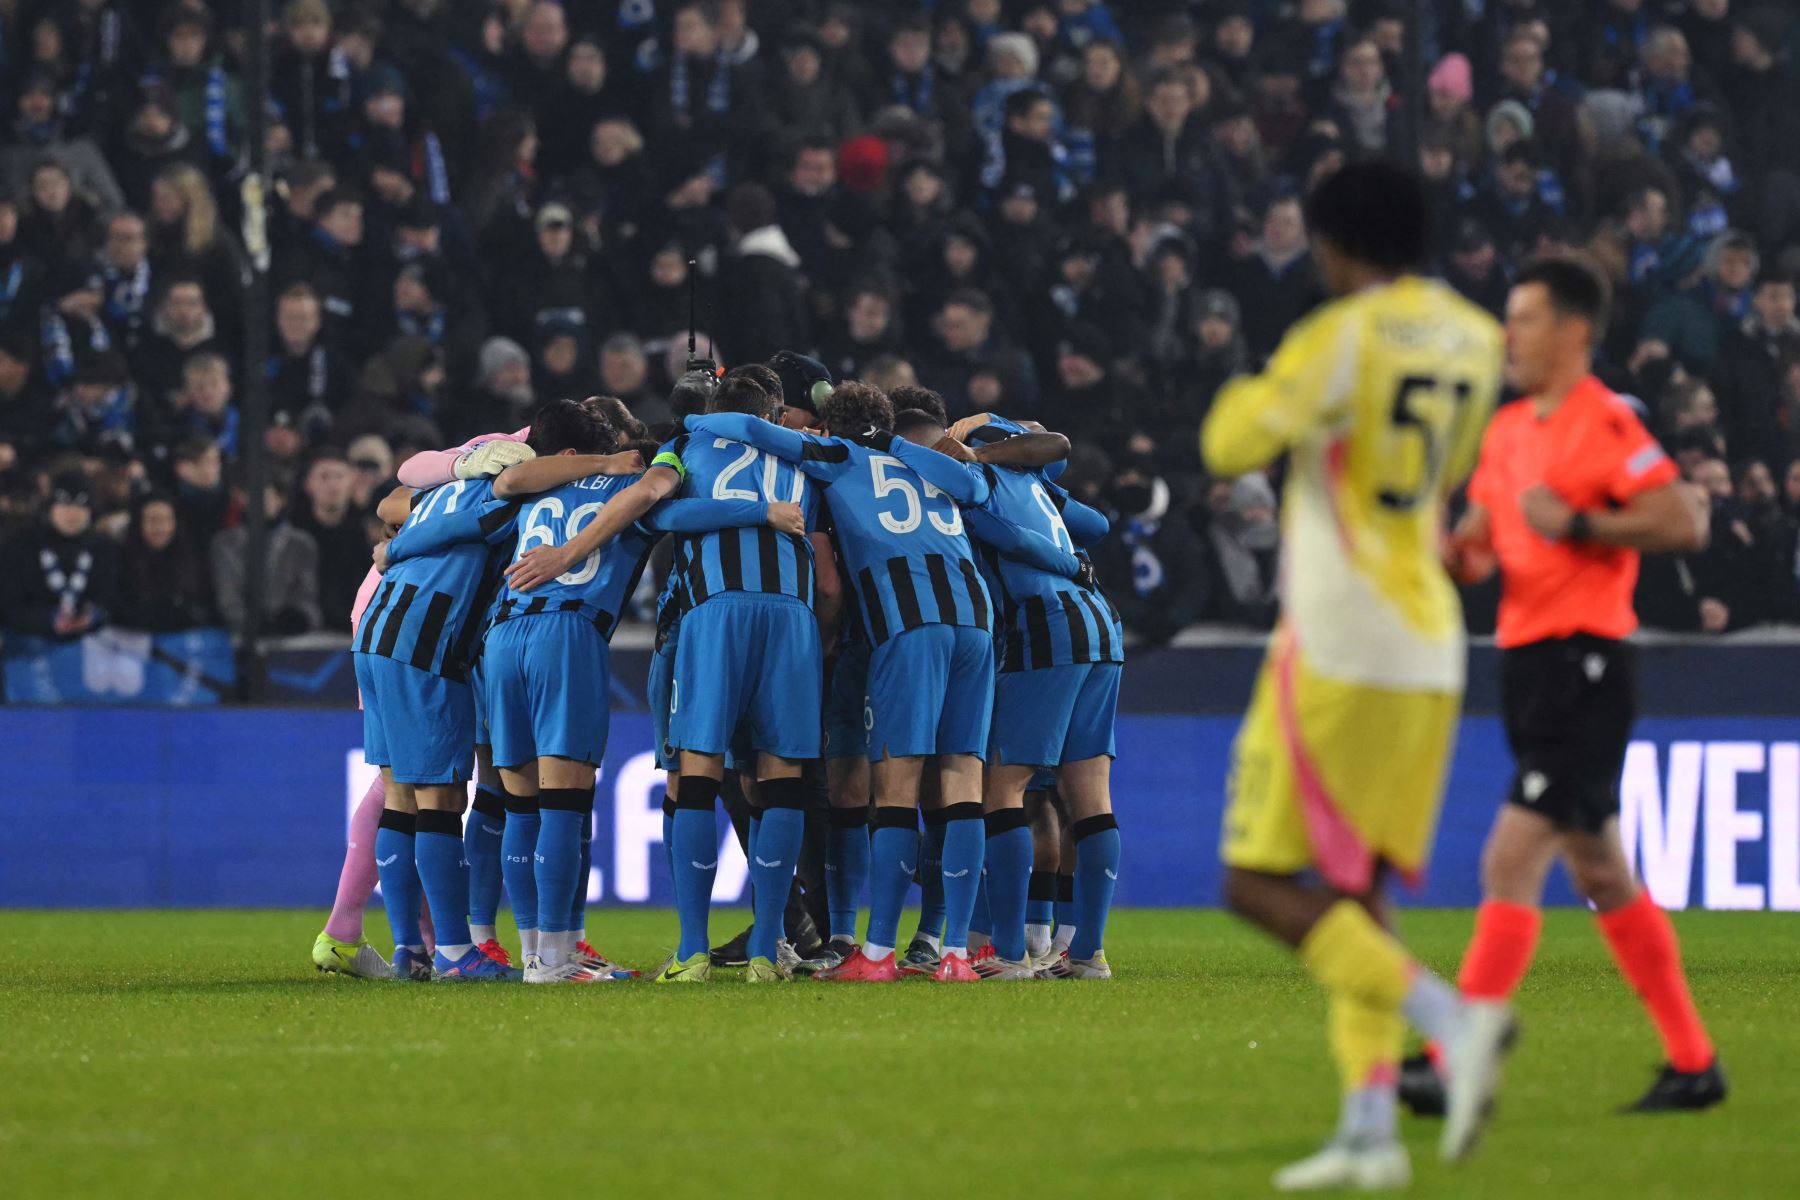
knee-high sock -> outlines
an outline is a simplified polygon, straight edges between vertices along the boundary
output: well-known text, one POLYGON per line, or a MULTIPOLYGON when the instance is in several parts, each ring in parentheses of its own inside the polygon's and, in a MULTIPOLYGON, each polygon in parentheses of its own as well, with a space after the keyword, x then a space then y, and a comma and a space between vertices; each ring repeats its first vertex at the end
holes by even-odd
POLYGON ((586 788, 542 789, 538 795, 541 825, 534 860, 538 901, 539 953, 547 967, 560 966, 571 947, 562 936, 569 931, 579 871, 579 839, 591 793, 586 788))
POLYGON ((719 853, 714 810, 719 793, 720 781, 698 777, 682 776, 672 825, 675 888, 680 930, 677 958, 682 961, 709 950, 708 925, 711 893, 717 871, 719 853))
POLYGON ((471 945, 467 919, 469 875, 463 856, 463 823, 460 815, 449 811, 422 809, 417 814, 415 848, 415 857, 422 888, 436 914, 437 954, 452 963, 466 954, 471 945))
POLYGON ((674 874, 673 831, 675 808, 675 798, 665 793, 662 803, 663 818, 662 825, 662 839, 665 861, 672 883, 674 874))
POLYGON ((920 913, 917 935, 937 941, 944 934, 945 914, 944 880, 942 874, 944 846, 946 833, 947 809, 924 810, 924 833, 921 841, 917 871, 920 888, 920 913))
POLYGON ((476 926, 490 936, 496 920, 503 880, 502 859, 506 814, 504 795, 478 788, 463 833, 463 859, 468 865, 468 919, 473 939, 476 926))
POLYGON ((803 779, 797 778, 762 781, 758 787, 765 807, 754 826, 750 872, 754 887, 754 923, 747 949, 749 957, 775 959, 777 942, 784 936, 786 909, 805 832, 805 796, 803 779))
POLYGON ((1373 1089, 1379 1097, 1391 1091, 1395 1085, 1403 1030, 1401 1011, 1415 967, 1403 948, 1356 902, 1342 899, 1330 907, 1301 942, 1298 956, 1330 993, 1330 1043, 1346 1096, 1346 1121, 1352 1104, 1363 1105, 1369 1097, 1356 1097, 1360 1089, 1373 1089))
POLYGON ((971 935, 979 934, 990 939, 993 931, 993 919, 990 900, 988 875, 985 856, 982 875, 977 887, 973 911, 969 923, 969 931, 971 935))
POLYGON ((508 900, 525 946, 535 945, 538 922, 538 900, 535 871, 535 853, 541 826, 541 820, 536 796, 522 797, 508 794, 506 798, 508 813, 502 844, 502 868, 508 900))
POLYGON ((856 941, 859 912, 870 869, 870 843, 867 807, 853 809, 832 808, 826 872, 831 938, 856 941))
POLYGON ((1060 873, 1056 876, 1056 897, 1054 905, 1055 927, 1053 944, 1065 950, 1070 945, 1077 930, 1074 896, 1074 879, 1072 870, 1068 874, 1060 873))
POLYGON ((395 946, 421 947, 422 939, 419 920, 421 888, 415 860, 415 837, 416 821, 414 815, 393 810, 384 810, 379 817, 379 826, 374 842, 374 854, 381 884, 384 904, 395 946))
POLYGON ((1025 926, 1033 847, 1028 819, 1023 808, 1007 808, 986 814, 986 887, 990 916, 990 932, 997 957, 1010 960, 1022 960, 1026 952, 1025 926))
POLYGON ((966 957, 970 925, 978 892, 982 884, 986 844, 986 833, 980 805, 976 803, 949 805, 941 811, 946 815, 940 871, 942 879, 945 914, 943 949, 960 952, 966 957))
POLYGON ((870 915, 866 945, 878 958, 895 947, 900 916, 920 855, 916 810, 897 806, 878 806, 875 810, 870 859, 870 915))
POLYGON ((1704 1070, 1714 1059, 1714 1048, 1690 994, 1682 964, 1677 936, 1668 918, 1647 891, 1641 891, 1633 901, 1612 911, 1595 916, 1620 970, 1642 1000, 1659 1033, 1670 1065, 1683 1072, 1704 1070))
POLYGON ((569 930, 579 932, 585 930, 585 911, 592 866, 592 843, 594 791, 590 789, 578 836, 579 861, 576 886, 572 902, 569 930))
POLYGON ((1513 993, 1528 971, 1541 930, 1542 916, 1537 908, 1499 900, 1487 900, 1482 903, 1477 912, 1474 932, 1461 964, 1458 983, 1462 993, 1472 999, 1503 1000, 1513 993))
POLYGON ((1107 813, 1086 818, 1075 823, 1071 830, 1077 857, 1074 883, 1075 935, 1069 949, 1071 959, 1089 959, 1103 949, 1105 928, 1111 905, 1120 862, 1121 846, 1117 823, 1113 814, 1107 813))
POLYGON ((1405 1024, 1397 1010, 1373 1006, 1345 993, 1333 993, 1329 1002, 1328 1019, 1329 1043, 1339 1071, 1343 1097, 1338 1135, 1350 1140, 1364 1142, 1392 1141, 1397 1135, 1397 1081, 1405 1024))
POLYGON ((345 854, 333 906, 325 927, 327 935, 341 941, 356 942, 363 936, 364 911, 377 883, 375 843, 385 799, 384 785, 378 773, 351 817, 345 854))
POLYGON ((1029 875, 1025 924, 1028 952, 1040 955, 1049 948, 1051 929, 1055 919, 1056 876, 1054 872, 1034 869, 1029 875))

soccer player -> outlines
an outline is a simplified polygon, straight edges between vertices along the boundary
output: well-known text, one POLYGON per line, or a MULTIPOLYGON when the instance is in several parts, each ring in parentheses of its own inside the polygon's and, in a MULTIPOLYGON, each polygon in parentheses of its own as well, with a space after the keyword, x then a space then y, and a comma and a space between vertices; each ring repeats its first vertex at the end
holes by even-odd
MULTIPOLYGON (((1040 769, 1052 768, 1074 818, 1071 833, 1075 846, 1076 940, 1066 965, 1069 978, 1111 978, 1103 949, 1104 929, 1119 866, 1120 841, 1110 797, 1110 764, 1115 753, 1114 726, 1123 656, 1123 631, 1117 613, 1093 580, 1091 566, 1075 557, 1078 543, 1062 514, 1073 501, 1040 470, 987 468, 991 497, 963 512, 971 534, 985 544, 982 556, 1004 625, 983 801, 987 831, 987 884, 993 952, 978 968, 985 978, 999 980, 1035 979, 1038 968, 1027 954, 1026 929, 1034 846, 1024 797, 1040 769), (1018 528, 1055 548, 1067 562, 1052 570, 1035 558, 1006 550, 1018 528)), ((1020 426, 989 416, 976 431, 958 431, 994 446, 1030 435, 1020 426)), ((896 429, 911 440, 935 442, 946 434, 942 427, 903 414, 896 429)), ((1096 512, 1102 537, 1108 522, 1096 512)))
POLYGON ((473 943, 468 924, 468 875, 463 856, 463 812, 475 736, 473 698, 466 681, 467 664, 485 612, 484 584, 498 577, 489 571, 490 546, 510 539, 517 504, 494 496, 490 479, 456 480, 415 497, 413 510, 386 550, 383 583, 361 625, 354 656, 359 687, 365 699, 365 756, 382 770, 387 799, 376 841, 376 861, 395 942, 395 975, 422 978, 423 949, 418 928, 419 889, 422 885, 439 929, 431 975, 449 980, 488 980, 514 977, 473 943))
POLYGON ((927 758, 936 757, 946 816, 942 871, 946 911, 943 953, 934 980, 963 982, 979 980, 968 962, 966 940, 982 863, 980 776, 991 708, 993 667, 991 603, 965 538, 959 504, 984 501, 989 487, 981 470, 894 437, 892 405, 878 389, 856 382, 840 385, 820 406, 828 438, 811 437, 739 414, 712 413, 689 422, 692 440, 729 439, 797 466, 824 485, 843 565, 853 582, 870 640, 865 726, 877 800, 871 848, 871 915, 867 943, 817 978, 887 982, 900 978, 894 952, 900 914, 919 856, 918 811, 920 780, 927 758))
POLYGON ((1383 877, 1389 869, 1415 875, 1425 866, 1459 714, 1466 662, 1459 599, 1440 561, 1441 503, 1470 469, 1500 382, 1501 338, 1497 323, 1444 286, 1420 277, 1428 223, 1423 187, 1413 175, 1389 163, 1351 163, 1318 184, 1305 203, 1322 278, 1333 299, 1291 329, 1261 375, 1231 380, 1217 396, 1200 438, 1206 467, 1218 477, 1242 476, 1286 457, 1282 615, 1235 748, 1222 840, 1226 901, 1234 910, 1292 948, 1330 995, 1329 1031, 1344 1096, 1339 1129, 1322 1151, 1275 1174, 1278 1190, 1399 1187, 1410 1178, 1410 1161, 1397 1136, 1395 1085, 1406 1019, 1445 1045, 1453 1078, 1475 1057, 1485 1065, 1462 1075, 1441 1150, 1453 1162, 1467 1153, 1496 1085, 1496 1053, 1475 1054, 1464 1035, 1471 1023, 1455 990, 1417 963, 1383 924, 1383 877))
MULTIPOLYGON (((1606 324, 1606 285, 1593 269, 1576 259, 1543 259, 1527 267, 1513 284, 1506 310, 1507 376, 1525 397, 1501 410, 1487 432, 1469 491, 1470 505, 1451 544, 1453 564, 1470 581, 1500 569, 1503 585, 1497 633, 1503 715, 1517 770, 1483 852, 1484 898, 1458 980, 1479 1019, 1492 1022, 1529 967, 1542 921, 1538 906, 1548 868, 1560 857, 1577 891, 1592 903, 1601 933, 1660 1034, 1668 1062, 1631 1111, 1702 1109, 1724 1100, 1727 1081, 1688 990, 1676 935, 1667 917, 1633 876, 1620 840, 1618 783, 1635 713, 1634 659, 1626 638, 1637 626, 1632 597, 1642 553, 1698 551, 1707 540, 1707 512, 1631 408, 1590 373, 1593 350, 1606 324)), ((1450 1097, 1462 1085, 1452 1071, 1450 1097)))

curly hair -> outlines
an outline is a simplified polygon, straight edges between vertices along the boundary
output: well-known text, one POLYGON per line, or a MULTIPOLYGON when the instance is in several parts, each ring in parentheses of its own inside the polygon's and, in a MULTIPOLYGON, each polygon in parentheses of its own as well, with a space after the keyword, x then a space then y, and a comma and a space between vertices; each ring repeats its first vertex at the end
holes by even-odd
POLYGON ((938 392, 922 386, 902 385, 889 390, 888 396, 896 412, 911 409, 920 410, 932 416, 940 426, 947 428, 951 425, 943 398, 938 392))
POLYGON ((747 364, 728 371, 707 406, 708 412, 740 412, 771 421, 777 418, 782 401, 782 391, 779 379, 772 370, 760 364, 747 364))
POLYGON ((872 385, 859 381, 850 381, 839 385, 820 405, 820 416, 828 432, 841 437, 857 435, 872 429, 881 432, 893 432, 894 408, 887 395, 872 385))

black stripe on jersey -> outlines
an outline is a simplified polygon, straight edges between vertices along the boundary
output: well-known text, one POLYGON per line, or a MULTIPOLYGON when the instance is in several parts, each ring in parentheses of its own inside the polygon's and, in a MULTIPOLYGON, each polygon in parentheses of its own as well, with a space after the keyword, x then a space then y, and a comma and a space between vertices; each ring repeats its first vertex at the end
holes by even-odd
POLYGON ((696 538, 691 535, 683 537, 682 546, 684 565, 684 576, 686 580, 688 592, 695 607, 704 602, 710 594, 706 584, 701 563, 703 551, 699 546, 696 538))
POLYGON ((436 663, 445 625, 452 605, 452 597, 447 593, 439 591, 432 594, 414 644, 410 665, 424 671, 431 671, 436 663))
POLYGON ((722 530, 717 539, 724 590, 745 590, 742 556, 742 532, 739 528, 722 530))
POLYGON ((955 594, 951 584, 946 559, 941 555, 934 554, 926 556, 927 570, 939 611, 940 620, 949 623, 954 622, 957 615, 957 608, 955 594))
POLYGON ((925 623, 907 559, 903 557, 889 558, 886 565, 890 583, 894 592, 898 614, 904 630, 912 630, 925 623))
POLYGON ((387 616, 374 652, 382 657, 392 657, 399 636, 407 613, 419 589, 416 584, 405 584, 394 606, 387 616))
POLYGON ((992 631, 992 627, 983 585, 973 562, 967 559, 960 559, 959 564, 973 612, 976 627, 992 631))
POLYGON ((780 552, 777 532, 765 525, 755 528, 761 581, 761 590, 767 593, 778 593, 782 592, 780 552))
POLYGON ((1027 597, 1023 607, 1026 625, 1026 634, 1029 640, 1029 656, 1032 667, 1037 668, 1049 665, 1053 660, 1053 654, 1047 607, 1040 596, 1027 597))
POLYGON ((366 653, 371 651, 376 628, 387 605, 391 600, 397 584, 388 581, 380 589, 374 602, 361 618, 360 630, 361 636, 359 647, 360 651, 366 653))
POLYGON ((490 537, 516 516, 521 502, 511 501, 483 515, 479 520, 479 527, 484 537, 490 537))
POLYGON ((859 574, 859 587, 866 610, 871 644, 878 644, 888 639, 888 628, 880 596, 875 586, 874 577, 870 568, 864 568, 859 574))
POLYGON ((813 572, 812 547, 806 538, 788 535, 788 539, 792 544, 795 556, 796 576, 796 595, 810 606, 814 603, 812 576, 813 572))
POLYGON ((1093 614, 1099 635, 1101 661, 1115 661, 1112 632, 1112 622, 1107 618, 1091 595, 1084 591, 1080 596, 1080 602, 1093 614))
POLYGON ((614 615, 606 612, 598 612, 594 618, 594 624, 602 637, 605 641, 610 638, 615 619, 614 615))
POLYGON ((520 615, 526 616, 539 614, 545 610, 548 604, 547 597, 541 595, 531 599, 522 610, 520 615))
POLYGON ((849 456, 847 447, 840 444, 829 442, 821 442, 808 438, 803 447, 803 460, 837 463, 847 461, 849 456))
POLYGON ((1071 647, 1071 662, 1076 663, 1090 662, 1091 645, 1084 610, 1073 595, 1065 591, 1058 594, 1068 628, 1071 647))
POLYGON ((1006 636, 1002 670, 1010 672, 1025 670, 1024 657, 1024 639, 1018 628, 1008 629, 1006 636))

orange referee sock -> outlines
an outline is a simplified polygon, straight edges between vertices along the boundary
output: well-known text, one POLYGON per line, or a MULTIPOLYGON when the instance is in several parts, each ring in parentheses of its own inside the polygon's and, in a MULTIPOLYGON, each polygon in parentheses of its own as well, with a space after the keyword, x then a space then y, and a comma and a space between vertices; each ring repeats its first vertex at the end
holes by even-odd
POLYGON ((1458 987, 1466 998, 1481 1000, 1504 1000, 1513 993, 1528 971, 1541 930, 1542 916, 1538 908, 1499 900, 1486 900, 1477 911, 1475 932, 1465 953, 1458 979, 1458 987))
POLYGON ((1620 970, 1643 1001, 1661 1037, 1669 1062, 1677 1070, 1690 1073, 1703 1070, 1714 1060, 1714 1048, 1692 1000, 1682 966, 1678 940, 1670 920, 1646 891, 1641 891, 1633 901, 1613 911, 1595 915, 1620 970))

